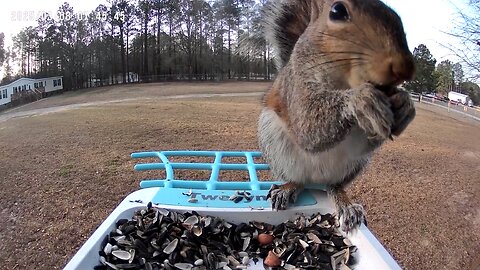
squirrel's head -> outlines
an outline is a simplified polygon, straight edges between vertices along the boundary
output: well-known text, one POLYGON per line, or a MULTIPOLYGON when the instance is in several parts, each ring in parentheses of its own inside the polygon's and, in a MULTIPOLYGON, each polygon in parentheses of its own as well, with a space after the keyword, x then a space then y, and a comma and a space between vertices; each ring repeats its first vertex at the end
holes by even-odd
POLYGON ((401 19, 394 11, 379 0, 306 0, 311 2, 310 23, 296 45, 303 46, 305 50, 300 49, 297 56, 303 58, 309 62, 308 66, 312 66, 326 72, 332 76, 337 76, 335 80, 346 78, 341 84, 345 84, 350 87, 354 87, 366 82, 382 87, 396 86, 404 81, 412 79, 415 69, 412 55, 408 47, 401 19))

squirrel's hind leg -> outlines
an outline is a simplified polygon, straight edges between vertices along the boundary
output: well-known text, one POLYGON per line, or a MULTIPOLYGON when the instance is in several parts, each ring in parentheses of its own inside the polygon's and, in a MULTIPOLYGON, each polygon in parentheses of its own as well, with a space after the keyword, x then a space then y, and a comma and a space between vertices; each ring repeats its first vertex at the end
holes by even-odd
POLYGON ((328 195, 332 198, 335 203, 338 215, 340 220, 340 224, 343 231, 347 233, 357 230, 359 226, 363 223, 367 224, 366 217, 364 209, 362 205, 351 202, 343 187, 344 186, 328 186, 327 191, 328 195))
POLYGON ((288 207, 289 203, 294 203, 296 200, 299 194, 303 189, 303 185, 296 183, 292 182, 288 182, 282 185, 277 185, 273 184, 268 193, 267 198, 270 198, 272 203, 272 210, 284 210, 288 207))

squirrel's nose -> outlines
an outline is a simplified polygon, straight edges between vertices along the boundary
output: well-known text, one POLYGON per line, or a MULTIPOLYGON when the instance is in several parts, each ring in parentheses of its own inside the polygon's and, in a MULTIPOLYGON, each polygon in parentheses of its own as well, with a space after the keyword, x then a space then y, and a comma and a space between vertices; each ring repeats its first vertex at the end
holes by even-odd
POLYGON ((399 84, 405 81, 413 79, 415 71, 415 66, 414 61, 412 55, 408 54, 401 54, 403 55, 398 55, 391 58, 390 65, 390 71, 394 84, 399 84))

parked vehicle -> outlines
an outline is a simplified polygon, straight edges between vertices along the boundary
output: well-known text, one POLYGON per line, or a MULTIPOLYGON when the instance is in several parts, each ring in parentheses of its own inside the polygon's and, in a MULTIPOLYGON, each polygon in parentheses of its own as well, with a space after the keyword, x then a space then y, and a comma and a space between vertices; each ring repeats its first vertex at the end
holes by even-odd
POLYGON ((470 104, 469 103, 469 101, 471 101, 470 97, 467 95, 452 91, 448 93, 448 97, 452 103, 452 101, 455 101, 464 105, 470 104))
POLYGON ((435 98, 436 96, 436 94, 432 92, 430 93, 422 93, 423 96, 429 98, 435 98))
POLYGON ((444 96, 439 94, 435 94, 435 97, 433 97, 437 100, 445 102, 448 102, 449 100, 448 98, 444 96))
POLYGON ((449 103, 453 105, 457 105, 461 104, 461 102, 454 100, 450 100, 449 103))

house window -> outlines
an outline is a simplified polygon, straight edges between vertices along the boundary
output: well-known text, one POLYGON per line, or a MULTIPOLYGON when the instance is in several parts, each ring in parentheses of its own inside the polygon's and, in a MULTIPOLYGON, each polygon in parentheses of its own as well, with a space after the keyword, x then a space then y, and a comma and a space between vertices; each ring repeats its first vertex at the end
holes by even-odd
POLYGON ((3 98, 7 98, 7 91, 5 88, 3 91, 3 98))
POLYGON ((40 87, 43 87, 43 82, 41 82, 39 83, 40 87))
POLYGON ((13 93, 16 93, 17 91, 17 87, 13 87, 13 93))
POLYGON ((22 87, 22 91, 25 91, 26 89, 26 85, 23 85, 22 87))
POLYGON ((53 80, 53 86, 56 87, 57 85, 57 80, 53 80))
POLYGON ((61 79, 56 80, 59 82, 57 83, 59 87, 60 86, 62 85, 62 83, 61 79))
POLYGON ((34 83, 34 88, 38 88, 38 83, 34 83))

